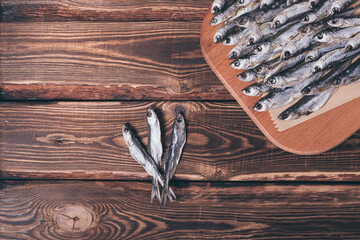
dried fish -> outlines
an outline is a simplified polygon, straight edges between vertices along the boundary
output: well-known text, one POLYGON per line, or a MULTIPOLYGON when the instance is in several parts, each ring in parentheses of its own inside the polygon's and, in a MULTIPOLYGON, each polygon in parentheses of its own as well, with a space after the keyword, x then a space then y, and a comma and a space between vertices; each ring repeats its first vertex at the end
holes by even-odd
POLYGON ((167 197, 169 193, 169 183, 175 173, 177 167, 184 147, 186 142, 186 126, 184 116, 180 113, 178 113, 175 118, 173 127, 173 131, 169 148, 166 156, 165 165, 165 185, 162 194, 161 207, 165 207, 167 197))

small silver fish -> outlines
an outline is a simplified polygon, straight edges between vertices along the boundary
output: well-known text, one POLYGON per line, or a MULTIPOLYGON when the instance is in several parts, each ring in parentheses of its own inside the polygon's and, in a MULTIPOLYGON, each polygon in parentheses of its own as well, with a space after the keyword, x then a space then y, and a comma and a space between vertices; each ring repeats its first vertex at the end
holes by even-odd
POLYGON ((318 33, 315 38, 316 41, 321 42, 330 42, 338 40, 347 39, 349 39, 355 35, 360 32, 360 26, 356 26, 358 27, 351 27, 342 29, 338 31, 333 32, 327 31, 318 33))
POLYGON ((312 72, 315 72, 322 71, 331 66, 333 66, 339 62, 341 61, 345 61, 345 60, 355 56, 360 53, 360 49, 357 49, 353 51, 345 52, 344 53, 343 49, 337 49, 328 53, 323 56, 317 61, 315 63, 313 67, 312 72))
POLYGON ((296 84, 301 81, 310 77, 315 74, 311 71, 313 67, 313 63, 307 63, 300 66, 293 71, 280 74, 273 75, 273 76, 267 79, 267 83, 276 88, 282 88, 296 84))
MULTIPOLYGON (((161 162, 161 158, 163 153, 163 149, 161 141, 161 132, 160 123, 156 114, 154 110, 150 108, 147 111, 147 117, 146 117, 148 125, 148 144, 147 148, 148 152, 151 156, 155 162, 158 169, 160 168, 161 162)), ((160 189, 159 189, 157 180, 154 176, 152 182, 151 204, 152 203, 155 196, 159 199, 159 202, 161 200, 160 195, 160 189)))
POLYGON ((332 27, 342 28, 353 27, 360 26, 360 18, 335 18, 328 21, 328 25, 332 27))
POLYGON ((317 73, 308 78, 301 82, 293 86, 289 87, 286 88, 280 91, 271 92, 267 95, 257 102, 253 108, 255 111, 262 112, 268 110, 277 108, 285 105, 289 103, 302 96, 303 95, 301 91, 303 87, 314 81, 315 81, 321 77, 322 75, 321 73, 317 73))
MULTIPOLYGON (((307 13, 301 20, 304 23, 308 24, 313 22, 322 20, 330 16, 330 14, 329 12, 331 8, 333 3, 336 0, 326 0, 322 6, 316 11, 307 13)), ((312 3, 309 2, 309 4, 314 3, 314 1, 310 2, 312 3)))
POLYGON ((307 2, 300 2, 302 3, 295 4, 291 6, 279 13, 277 17, 276 16, 272 22, 272 27, 275 28, 279 27, 294 19, 295 19, 308 12, 311 11, 311 7, 310 9, 307 2))
POLYGON ((228 21, 220 27, 217 31, 214 36, 214 43, 216 43, 220 42, 229 34, 233 32, 233 30, 237 29, 236 25, 235 25, 234 21, 228 21))
POLYGON ((258 96, 266 92, 267 92, 272 89, 272 87, 264 81, 256 83, 255 83, 249 86, 242 90, 243 93, 248 96, 258 96))
POLYGON ((355 62, 350 65, 350 66, 337 76, 333 79, 331 80, 331 84, 334 85, 339 86, 348 85, 356 83, 360 81, 360 58, 358 58, 355 62))
POLYGON ((251 53, 256 49, 257 45, 247 46, 247 45, 243 43, 239 43, 238 45, 231 50, 229 54, 228 59, 236 59, 242 57, 251 53))
POLYGON ((186 142, 186 126, 184 116, 180 113, 178 113, 175 118, 174 122, 173 131, 169 148, 166 156, 165 165, 165 185, 163 189, 162 196, 161 207, 165 207, 167 197, 169 193, 169 183, 175 173, 177 167, 184 147, 186 142))
POLYGON ((344 48, 347 42, 347 40, 339 40, 329 43, 324 43, 318 46, 317 46, 306 55, 305 62, 310 62, 318 60, 321 57, 325 54, 332 51, 340 48, 344 48))
POLYGON ((236 1, 226 9, 222 12, 219 13, 213 17, 210 23, 211 26, 214 26, 224 22, 231 18, 233 18, 235 13, 241 8, 241 4, 239 4, 239 1, 244 1, 242 0, 238 0, 236 1))
POLYGON ((354 2, 356 0, 336 0, 333 4, 330 10, 330 13, 334 15, 334 14, 338 14, 339 13, 347 6, 354 2))
POLYGON ((317 111, 323 107, 327 102, 334 92, 336 88, 334 87, 327 90, 316 95, 313 95, 305 96, 292 106, 281 113, 278 117, 281 120, 291 120, 300 118, 301 116, 305 116, 317 111))
POLYGON ((124 139, 129 149, 129 151, 132 157, 140 164, 141 164, 148 174, 154 178, 156 178, 158 182, 159 182, 161 186, 164 186, 164 179, 161 175, 158 170, 157 165, 150 155, 148 153, 143 147, 135 136, 132 130, 129 126, 130 125, 125 124, 122 128, 122 131, 124 139))
POLYGON ((359 48, 360 44, 360 33, 357 34, 349 40, 345 47, 345 51, 347 51, 347 52, 355 50, 359 48))
POLYGON ((305 86, 301 91, 304 95, 313 95, 318 94, 318 93, 328 89, 328 88, 333 87, 331 83, 333 79, 346 69, 351 63, 352 62, 348 60, 340 64, 332 71, 324 75, 324 76, 317 80, 305 86))
POLYGON ((305 57, 306 57, 307 53, 305 53, 297 56, 284 61, 282 61, 273 69, 268 72, 265 78, 265 81, 276 74, 280 73, 304 61, 305 57))
POLYGON ((251 82, 256 81, 260 79, 264 79, 264 75, 262 74, 257 73, 253 70, 249 69, 251 70, 247 70, 237 76, 238 79, 244 82, 251 82))
POLYGON ((226 2, 226 0, 214 0, 213 4, 212 5, 211 10, 212 14, 215 14, 222 11, 224 9, 226 2))

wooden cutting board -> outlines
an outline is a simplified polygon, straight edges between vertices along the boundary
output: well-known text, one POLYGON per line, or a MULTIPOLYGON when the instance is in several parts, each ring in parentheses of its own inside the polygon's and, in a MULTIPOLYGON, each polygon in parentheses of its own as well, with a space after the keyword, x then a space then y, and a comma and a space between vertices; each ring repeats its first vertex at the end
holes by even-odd
POLYGON ((209 24, 213 16, 209 9, 203 20, 201 32, 201 46, 204 58, 218 77, 241 106, 260 129, 274 144, 283 149, 290 152, 303 155, 318 154, 326 151, 338 145, 360 129, 360 97, 356 97, 352 100, 340 106, 308 120, 281 132, 276 127, 268 111, 260 113, 253 110, 252 107, 261 97, 250 97, 245 95, 240 91, 253 83, 246 83, 238 80, 236 76, 240 73, 239 70, 233 69, 229 64, 234 60, 228 60, 228 54, 234 46, 225 46, 222 44, 214 44, 213 37, 220 25, 214 27, 209 24))

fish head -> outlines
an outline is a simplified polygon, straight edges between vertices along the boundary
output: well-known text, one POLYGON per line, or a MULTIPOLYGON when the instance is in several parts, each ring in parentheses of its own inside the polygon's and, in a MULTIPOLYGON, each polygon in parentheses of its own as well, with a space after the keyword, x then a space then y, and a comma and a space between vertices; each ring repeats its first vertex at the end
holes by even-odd
POLYGON ((266 9, 270 6, 272 1, 270 0, 262 0, 260 4, 260 9, 266 9))
POLYGON ((331 81, 332 86, 333 85, 338 86, 343 85, 344 79, 339 77, 337 77, 335 78, 331 81))
POLYGON ((308 2, 309 6, 310 9, 315 9, 318 4, 320 1, 321 0, 309 0, 309 4, 308 2))
POLYGON ((332 5, 330 9, 330 14, 332 15, 337 14, 341 12, 345 5, 344 1, 340 1, 342 0, 338 1, 335 1, 332 5))
POLYGON ((224 37, 222 33, 216 33, 214 36, 214 43, 220 43, 218 42, 222 41, 223 37, 224 37))
POLYGON ((341 27, 344 23, 344 18, 336 18, 332 19, 327 22, 329 26, 334 27, 341 27))
POLYGON ((326 66, 325 62, 320 59, 320 60, 316 62, 312 68, 312 72, 316 73, 317 72, 323 71, 324 70, 326 66))
POLYGON ((234 45, 236 44, 235 40, 234 35, 230 35, 226 37, 225 37, 222 42, 224 45, 234 45))
POLYGON ((259 32, 255 32, 253 33, 249 36, 247 42, 245 43, 249 46, 250 46, 254 44, 260 42, 263 37, 263 35, 259 32))
POLYGON ((316 21, 317 17, 316 14, 312 13, 309 13, 305 15, 301 20, 301 22, 306 24, 311 23, 315 21, 316 21))
POLYGON ((238 79, 242 81, 247 82, 255 81, 256 79, 256 75, 252 70, 249 70, 245 71, 237 76, 238 79))
POLYGON ((219 14, 217 15, 215 15, 212 19, 210 23, 211 26, 214 26, 221 23, 222 19, 221 15, 219 14))
POLYGON ((305 87, 301 90, 301 93, 305 95, 313 95, 317 93, 317 91, 316 84, 312 83, 313 84, 310 84, 305 87))
POLYGON ((251 18, 250 17, 245 15, 244 17, 244 15, 242 16, 241 16, 234 20, 235 25, 236 25, 240 27, 247 27, 248 25, 251 20, 251 18))
POLYGON ((240 50, 234 49, 229 53, 228 58, 229 60, 234 59, 238 59, 236 58, 240 57, 241 52, 239 51, 240 50))
POLYGON ((147 119, 147 123, 148 121, 149 125, 155 125, 158 121, 157 115, 156 114, 154 110, 150 108, 147 109, 147 115, 146 113, 147 119))
POLYGON ((351 39, 347 44, 345 47, 345 51, 347 52, 352 51, 358 48, 359 48, 359 41, 358 41, 351 39))
POLYGON ((249 59, 238 59, 236 60, 231 63, 231 67, 232 67, 236 69, 245 69, 246 64, 247 66, 248 60, 249 59))
POLYGON ((271 26, 272 28, 276 28, 281 26, 285 24, 288 19, 285 15, 277 15, 279 16, 275 17, 273 21, 271 26))
POLYGON ((264 98, 260 100, 254 105, 253 110, 254 108, 254 110, 259 112, 263 112, 271 108, 273 104, 269 99, 265 98, 264 98))
POLYGON ((211 12, 213 15, 219 12, 220 12, 221 8, 221 4, 217 2, 214 2, 212 6, 211 12))
POLYGON ((243 93, 248 96, 258 96, 260 93, 260 87, 256 84, 252 84, 254 85, 251 85, 242 90, 243 93))
POLYGON ((330 42, 332 39, 332 35, 328 32, 322 32, 318 33, 315 37, 315 40, 319 42, 330 42))
POLYGON ((174 121, 175 127, 176 128, 180 130, 184 130, 186 126, 184 117, 182 113, 177 113, 174 121))
POLYGON ((240 6, 245 6, 251 3, 252 0, 237 0, 236 4, 238 5, 236 6, 242 7, 240 6))
POLYGON ((281 113, 278 117, 280 120, 291 120, 296 119, 298 118, 297 114, 292 110, 294 109, 289 108, 287 109, 281 113))
POLYGON ((266 83, 273 87, 279 87, 285 84, 286 83, 283 77, 278 75, 276 76, 272 76, 266 80, 266 83))
POLYGON ((313 50, 311 51, 306 55, 305 60, 306 63, 315 61, 316 60, 320 57, 320 52, 317 50, 313 50))
POLYGON ((295 54, 297 50, 296 49, 296 45, 292 44, 291 44, 287 46, 283 49, 283 50, 281 54, 281 55, 280 59, 285 60, 283 59, 287 59, 291 57, 295 54))
POLYGON ((130 141, 131 143, 132 136, 132 132, 131 128, 128 124, 124 124, 122 128, 122 131, 125 142, 129 145, 130 141))
POLYGON ((271 45, 271 43, 269 42, 265 42, 259 45, 255 48, 254 53, 257 54, 261 55, 266 53, 270 51, 271 45))

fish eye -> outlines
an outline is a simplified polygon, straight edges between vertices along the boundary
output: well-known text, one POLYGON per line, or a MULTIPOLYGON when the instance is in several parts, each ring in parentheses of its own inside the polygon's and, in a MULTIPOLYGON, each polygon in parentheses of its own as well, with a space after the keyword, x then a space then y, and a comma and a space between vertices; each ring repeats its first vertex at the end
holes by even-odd
POLYGON ((307 61, 313 61, 314 60, 312 56, 308 56, 307 59, 307 61))
POLYGON ((254 41, 254 38, 250 38, 249 41, 249 43, 250 45, 254 43, 255 39, 254 41))
POLYGON ((307 22, 308 20, 309 22, 309 16, 307 15, 302 19, 307 22))
POLYGON ((228 36, 225 40, 225 41, 227 44, 231 43, 231 40, 228 36))
POLYGON ((259 66, 254 69, 256 73, 257 72, 259 72, 263 69, 261 68, 263 67, 259 66))
POLYGON ((319 40, 323 39, 323 34, 321 33, 317 35, 317 37, 319 40))
POLYGON ((276 21, 275 24, 275 26, 279 26, 281 24, 280 21, 276 21))
POLYGON ((339 80, 338 78, 334 83, 337 85, 339 85, 341 82, 340 78, 339 80))
POLYGON ((180 117, 176 118, 176 121, 179 123, 183 122, 182 121, 182 119, 183 118, 180 117))
POLYGON ((217 19, 214 17, 211 21, 212 24, 216 24, 217 23, 217 19))
POLYGON ((316 71, 314 72, 319 72, 321 69, 319 66, 315 66, 314 70, 316 71))
POLYGON ((239 67, 240 66, 240 62, 238 60, 234 62, 234 66, 239 67))
POLYGON ((237 58, 237 53, 234 51, 230 53, 230 57, 228 58, 232 59, 237 58))
POLYGON ((303 94, 310 94, 311 90, 311 87, 309 86, 307 87, 305 87, 302 91, 303 94))
POLYGON ((312 1, 310 4, 311 4, 311 8, 315 8, 316 4, 316 3, 312 1))
POLYGON ((350 45, 349 44, 346 48, 346 51, 352 51, 353 49, 354 48, 350 45))
POLYGON ((251 92, 249 88, 246 88, 242 91, 245 93, 249 94, 251 92))
POLYGON ((340 12, 340 9, 338 7, 334 7, 332 10, 333 13, 335 14, 340 12))
POLYGON ((268 82, 272 84, 275 84, 277 82, 275 78, 274 77, 270 77, 272 78, 269 78, 268 82))
POLYGON ((214 12, 216 13, 220 11, 219 7, 217 6, 216 5, 213 9, 214 12))
POLYGON ((254 107, 254 110, 261 110, 263 107, 261 103, 257 103, 254 107))
POLYGON ((260 46, 259 46, 255 49, 259 52, 263 51, 262 50, 262 47, 260 46))
POLYGON ((244 0, 239 0, 239 3, 242 4, 244 3, 244 0))
POLYGON ((147 112, 147 117, 152 117, 152 112, 150 111, 147 112))
POLYGON ((280 114, 278 118, 281 120, 284 120, 288 118, 289 116, 290 115, 286 112, 284 112, 280 114))
POLYGON ((246 77, 247 79, 247 74, 246 73, 242 73, 241 75, 240 73, 240 77, 245 79, 246 77))
POLYGON ((126 127, 124 127, 124 132, 127 133, 129 132, 129 129, 126 127))
POLYGON ((290 51, 285 51, 284 55, 286 56, 284 57, 288 57, 287 58, 291 56, 291 55, 290 51))
POLYGON ((332 24, 337 24, 338 21, 335 19, 333 19, 332 22, 332 24))

